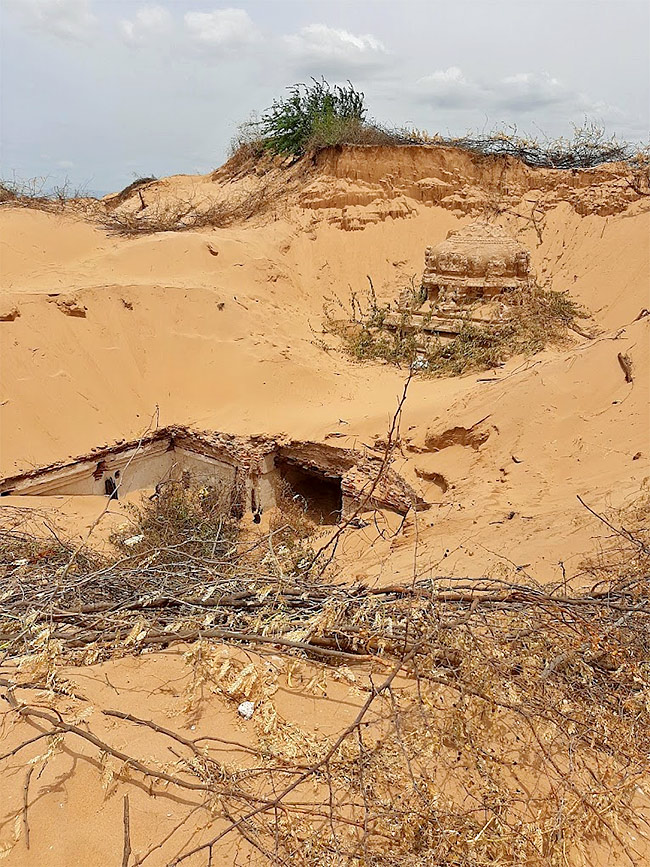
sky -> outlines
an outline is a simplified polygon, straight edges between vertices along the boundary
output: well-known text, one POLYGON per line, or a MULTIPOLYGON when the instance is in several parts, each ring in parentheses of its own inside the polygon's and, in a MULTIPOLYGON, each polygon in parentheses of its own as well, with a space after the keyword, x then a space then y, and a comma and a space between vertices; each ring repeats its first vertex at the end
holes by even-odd
POLYGON ((44 178, 48 188, 68 180, 72 187, 101 192, 119 189, 139 176, 209 171, 224 162, 238 125, 266 108, 293 83, 323 76, 332 83, 349 80, 365 93, 370 116, 383 123, 454 134, 514 124, 520 132, 551 136, 571 134, 572 125, 593 119, 621 138, 648 143, 650 125, 650 3, 646 0, 249 0, 158 0, 0 0, 0 178, 44 178))

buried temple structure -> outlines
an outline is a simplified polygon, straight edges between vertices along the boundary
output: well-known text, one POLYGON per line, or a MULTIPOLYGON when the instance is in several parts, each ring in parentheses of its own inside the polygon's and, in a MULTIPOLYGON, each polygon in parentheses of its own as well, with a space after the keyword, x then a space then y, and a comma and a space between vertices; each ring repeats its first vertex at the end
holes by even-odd
POLYGON ((144 435, 140 439, 101 446, 84 455, 0 479, 0 496, 105 496, 116 498, 134 491, 158 490, 169 481, 192 483, 222 492, 237 516, 249 513, 257 517, 265 510, 279 505, 284 497, 296 500, 316 523, 335 524, 363 510, 384 509, 404 515, 411 509, 423 509, 429 506, 402 477, 386 464, 386 457, 369 451, 335 447, 324 443, 294 440, 284 437, 240 436, 214 431, 196 431, 183 426, 169 426, 144 435))
POLYGON ((439 305, 444 304, 459 305, 481 300, 490 300, 505 291, 528 288, 533 284, 530 261, 530 253, 500 226, 482 221, 477 221, 459 230, 450 232, 444 241, 433 247, 427 247, 425 253, 425 268, 422 280, 422 288, 426 291, 428 300, 439 305))
POLYGON ((446 239, 437 245, 425 248, 425 263, 420 292, 414 297, 412 293, 400 299, 399 314, 408 313, 413 318, 413 325, 439 337, 451 339, 458 334, 464 322, 470 322, 497 327, 509 318, 507 308, 502 302, 507 300, 506 293, 516 290, 533 290, 535 286, 528 250, 498 225, 479 220, 460 229, 449 232, 446 239), (426 312, 421 309, 428 301, 429 308, 426 312))

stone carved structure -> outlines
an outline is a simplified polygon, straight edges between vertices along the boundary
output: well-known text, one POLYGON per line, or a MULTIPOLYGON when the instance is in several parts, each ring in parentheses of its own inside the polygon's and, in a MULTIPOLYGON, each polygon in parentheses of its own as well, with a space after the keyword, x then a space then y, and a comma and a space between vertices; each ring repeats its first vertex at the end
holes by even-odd
POLYGON ((105 445, 78 457, 0 479, 0 496, 38 495, 71 496, 106 495, 108 478, 116 485, 119 477, 120 494, 153 488, 169 479, 183 481, 186 477, 208 487, 216 487, 229 494, 235 511, 259 513, 278 504, 284 486, 297 495, 306 509, 323 513, 325 524, 354 514, 357 508, 385 508, 405 515, 411 508, 422 509, 428 505, 398 473, 385 465, 381 456, 321 443, 268 437, 262 435, 247 437, 212 431, 197 431, 181 426, 169 426, 132 441, 105 445))
POLYGON ((450 232, 446 240, 435 246, 427 248, 425 254, 425 268, 422 280, 423 300, 428 299, 432 305, 463 305, 479 300, 489 301, 501 292, 513 289, 530 287, 533 283, 529 252, 499 226, 482 221, 477 221, 459 230, 450 232))
POLYGON ((499 226, 480 220, 461 229, 450 232, 444 241, 433 247, 426 247, 425 266, 419 293, 415 293, 409 288, 399 298, 396 313, 390 313, 383 322, 389 328, 429 333, 444 341, 454 339, 468 322, 495 329, 504 326, 510 317, 510 308, 507 297, 502 294, 517 289, 535 289, 529 251, 499 226), (429 309, 421 310, 428 300, 429 309))

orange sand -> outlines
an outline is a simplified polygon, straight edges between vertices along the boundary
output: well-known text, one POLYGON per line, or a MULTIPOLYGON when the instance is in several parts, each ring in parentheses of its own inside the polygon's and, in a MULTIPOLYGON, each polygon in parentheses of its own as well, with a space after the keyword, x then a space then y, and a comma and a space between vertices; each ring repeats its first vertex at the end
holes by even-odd
MULTIPOLYGON (((352 364, 322 332, 323 304, 334 295, 346 303, 351 289, 363 294, 370 275, 381 299, 394 298, 410 278, 421 275, 424 250, 499 198, 494 164, 446 149, 372 149, 324 158, 303 178, 292 174, 275 210, 231 228, 126 238, 112 236, 80 217, 4 206, 0 211, 0 312, 18 310, 14 318, 0 322, 0 477, 85 452, 95 446, 140 435, 158 408, 161 425, 176 423, 236 433, 268 433, 362 447, 384 436, 405 381, 405 371, 376 363, 352 364), (68 299, 80 315, 69 315, 59 302, 68 299)), ((447 379, 417 379, 411 384, 401 428, 402 449, 394 465, 434 506, 407 521, 399 537, 384 542, 371 527, 349 532, 338 555, 343 576, 392 583, 412 576, 415 542, 419 575, 479 575, 518 565, 543 582, 579 576, 581 559, 592 551, 605 530, 577 501, 577 494, 596 509, 625 506, 650 480, 648 317, 636 318, 650 303, 650 201, 630 196, 616 167, 583 174, 536 172, 510 164, 506 211, 495 218, 530 249, 537 276, 553 289, 566 289, 590 310, 599 335, 526 359, 514 358, 498 371, 447 379), (633 359, 634 382, 627 384, 616 357, 620 351, 633 359), (448 490, 418 477, 417 471, 444 476, 448 490), (454 444, 445 433, 457 427, 470 432, 454 444), (477 430, 488 435, 478 447, 471 433, 477 430), (529 216, 540 201, 537 229, 529 216)), ((68 749, 47 767, 30 810, 33 850, 12 849, 7 864, 119 864, 122 796, 109 786, 104 796, 96 767, 68 749)), ((148 715, 175 713, 161 689, 180 675, 179 655, 172 653, 113 663, 74 677, 93 702, 148 706, 148 715)), ((91 498, 9 498, 7 504, 42 508, 81 536, 104 505, 91 498)), ((171 178, 154 186, 147 196, 216 198, 250 181, 217 176, 171 178)), ((163 830, 175 815, 173 795, 152 800, 141 790, 132 795, 136 822, 163 830)), ((24 755, 9 773, 0 826, 0 849, 11 838, 13 817, 20 806, 24 755)), ((314 699, 291 693, 289 714, 303 714, 307 725, 330 725, 314 699)), ((216 708, 200 725, 245 740, 244 724, 216 708)), ((150 733, 104 723, 120 739, 150 738, 150 733)), ((342 729, 357 700, 337 705, 335 730, 342 729)), ((2 750, 10 749, 18 733, 5 721, 2 750)), ((164 747, 152 739, 152 755, 164 747)))

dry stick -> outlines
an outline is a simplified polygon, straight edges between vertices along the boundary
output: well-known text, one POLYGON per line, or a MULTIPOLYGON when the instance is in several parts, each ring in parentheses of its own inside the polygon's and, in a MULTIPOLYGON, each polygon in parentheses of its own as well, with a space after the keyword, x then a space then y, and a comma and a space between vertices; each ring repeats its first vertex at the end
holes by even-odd
POLYGON ((23 792, 23 823, 25 831, 25 837, 26 847, 29 851, 30 845, 30 829, 28 819, 28 803, 30 779, 34 770, 33 764, 29 769, 26 776, 23 792))
POLYGON ((197 757, 207 759, 214 762, 215 760, 209 757, 196 746, 196 742, 202 740, 209 740, 226 745, 236 747, 242 751, 251 753, 256 756, 260 755, 260 752, 236 741, 225 740, 221 738, 213 736, 191 740, 184 737, 178 733, 161 726, 150 720, 137 717, 129 713, 111 709, 103 709, 102 713, 107 716, 120 719, 151 728, 154 731, 167 736, 190 749, 197 757))
POLYGON ((379 687, 373 688, 354 720, 339 736, 324 757, 308 768, 295 780, 290 784, 271 802, 258 806, 234 822, 210 841, 195 847, 182 854, 167 867, 173 867, 200 851, 207 848, 211 851, 214 846, 229 833, 258 815, 266 812, 279 806, 285 798, 301 784, 314 775, 319 769, 328 764, 347 737, 360 727, 367 712, 378 696, 387 691, 405 664, 413 658, 424 643, 424 640, 413 647, 411 651, 399 661, 385 680, 379 687))
MULTIPOLYGON (((320 656, 343 659, 356 662, 373 660, 373 655, 355 653, 319 646, 320 638, 314 637, 313 642, 295 641, 279 637, 267 636, 217 628, 211 629, 196 629, 183 632, 171 632, 159 633, 146 636, 138 643, 142 645, 169 644, 175 641, 180 642, 192 642, 200 639, 215 638, 231 641, 240 641, 252 643, 268 644, 302 650, 320 656)), ((67 643, 72 647, 83 646, 98 640, 106 632, 98 633, 89 632, 84 636, 78 636, 67 643)), ((54 632, 50 638, 65 640, 65 636, 54 632)), ((116 636, 109 633, 109 639, 116 636)))
MULTIPOLYGON (((379 470, 368 491, 360 501, 354 512, 337 530, 333 537, 314 554, 311 564, 313 566, 322 554, 333 546, 335 551, 340 538, 343 533, 358 516, 369 502, 381 479, 389 463, 394 446, 394 441, 399 433, 399 425, 403 408, 407 398, 408 389, 414 373, 411 367, 404 385, 403 391, 392 419, 382 460, 379 470)), ((325 565, 330 563, 333 556, 333 551, 325 565)))
POLYGON ((40 734, 20 744, 10 751, 0 756, 0 761, 3 761, 13 756, 29 745, 40 740, 50 737, 52 733, 48 731, 40 734))
POLYGON ((186 814, 184 818, 176 825, 171 830, 161 841, 151 848, 143 855, 137 858, 132 867, 139 867, 155 851, 162 848, 168 841, 183 825, 187 823, 193 814, 197 812, 204 805, 196 805, 190 812, 186 814))
POLYGON ((193 783, 147 766, 137 759, 114 748, 98 738, 91 732, 87 732, 75 725, 68 723, 49 713, 28 705, 19 705, 12 691, 11 689, 5 696, 14 710, 21 716, 28 719, 33 718, 45 720, 53 727, 49 734, 53 735, 58 732, 68 732, 74 734, 97 747, 100 751, 108 753, 146 776, 176 785, 180 787, 194 791, 206 791, 215 792, 215 787, 205 784, 193 783))
MULTIPOLYGON (((237 829, 243 838, 269 860, 274 863, 287 866, 287 861, 283 859, 277 854, 269 851, 260 844, 255 838, 252 833, 248 832, 241 824, 237 829)), ((237 820, 224 804, 222 804, 222 809, 228 820, 233 823, 237 820)))
POLYGON ((122 867, 128 867, 131 851, 130 828, 129 795, 125 793, 123 801, 123 817, 124 837, 123 848, 122 867))

